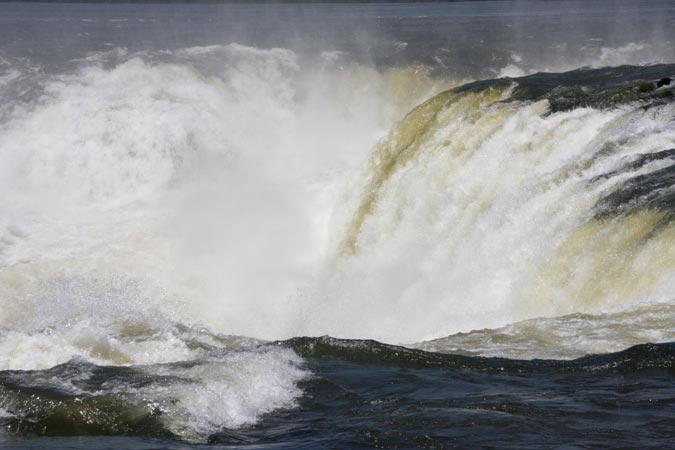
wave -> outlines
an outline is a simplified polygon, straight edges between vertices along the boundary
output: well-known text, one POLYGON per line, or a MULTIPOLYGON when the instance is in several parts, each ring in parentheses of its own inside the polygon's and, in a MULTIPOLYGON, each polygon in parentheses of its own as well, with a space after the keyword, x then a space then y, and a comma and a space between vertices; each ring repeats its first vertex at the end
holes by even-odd
POLYGON ((0 371, 0 402, 4 412, 0 420, 4 428, 12 433, 55 436, 84 435, 129 435, 173 437, 192 442, 203 442, 224 428, 234 429, 256 423, 260 416, 277 409, 294 407, 296 398, 302 393, 296 384, 310 374, 300 367, 300 359, 289 350, 264 348, 251 351, 214 352, 207 357, 170 364, 137 366, 97 366, 81 359, 77 359, 40 371, 0 371))

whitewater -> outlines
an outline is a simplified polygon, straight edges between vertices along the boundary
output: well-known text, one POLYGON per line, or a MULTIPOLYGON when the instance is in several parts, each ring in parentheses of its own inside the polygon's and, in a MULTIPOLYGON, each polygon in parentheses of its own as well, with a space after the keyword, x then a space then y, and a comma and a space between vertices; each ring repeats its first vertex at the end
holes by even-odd
MULTIPOLYGON (((553 389, 550 374, 612 382, 615 371, 657 371, 651 379, 662 402, 645 442, 660 447, 671 439, 673 391, 662 387, 672 380, 675 357, 675 230, 673 226, 675 139, 675 46, 673 5, 655 0, 639 7, 617 2, 615 8, 573 2, 575 13, 591 21, 611 11, 616 20, 661 20, 648 36, 638 25, 617 40, 616 24, 598 34, 564 39, 565 26, 546 35, 547 53, 533 44, 519 20, 565 20, 566 1, 532 12, 528 2, 472 2, 440 5, 356 6, 359 19, 348 5, 168 6, 116 6, 0 5, 4 42, 0 48, 0 419, 8 447, 21 447, 18 436, 39 447, 80 445, 36 436, 129 436, 140 441, 90 441, 87 446, 172 445, 177 442, 255 446, 321 447, 491 445, 490 441, 440 435, 449 425, 422 432, 423 415, 402 434, 392 432, 400 426, 371 424, 370 409, 428 405, 429 398, 387 393, 372 399, 359 390, 380 369, 398 378, 411 370, 477 373, 474 384, 511 382, 489 377, 532 375, 532 389, 553 389), (338 408, 352 394, 368 432, 322 439, 306 431, 282 434, 328 406, 338 408), (453 22, 453 33, 470 33, 472 19, 488 26, 497 20, 518 37, 511 47, 498 47, 500 28, 474 37, 471 44, 446 42, 441 31, 453 22), (16 30, 28 24, 42 30, 45 23, 79 44, 55 49, 42 31, 26 37, 16 30), (193 37, 147 32, 178 23, 178 29, 203 26, 193 37), (371 29, 345 38, 339 30, 352 20, 364 20, 371 29), (275 9, 248 32, 232 23, 255 18, 265 8, 275 9), (309 27, 288 35, 269 31, 286 20, 309 27), (315 31, 328 23, 320 41, 298 37, 315 31), (419 22, 439 32, 431 38, 415 28, 419 22), (223 20, 228 25, 225 37, 216 33, 223 20), (462 67, 463 50, 473 55, 462 67)), ((542 432, 533 441, 511 435, 521 448, 551 445, 542 432)), ((499 399, 502 414, 542 415, 499 399)), ((411 390, 424 392, 421 379, 411 390)), ((578 437, 567 428, 559 436, 578 437)))

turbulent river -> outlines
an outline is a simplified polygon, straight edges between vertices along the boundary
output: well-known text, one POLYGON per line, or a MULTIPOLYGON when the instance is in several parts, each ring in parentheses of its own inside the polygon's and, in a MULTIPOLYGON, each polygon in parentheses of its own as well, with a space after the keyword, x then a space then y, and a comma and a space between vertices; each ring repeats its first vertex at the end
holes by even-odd
POLYGON ((675 8, 670 2, 497 1, 418 4, 0 4, 0 448, 41 448, 489 448, 665 448, 675 443, 675 8))

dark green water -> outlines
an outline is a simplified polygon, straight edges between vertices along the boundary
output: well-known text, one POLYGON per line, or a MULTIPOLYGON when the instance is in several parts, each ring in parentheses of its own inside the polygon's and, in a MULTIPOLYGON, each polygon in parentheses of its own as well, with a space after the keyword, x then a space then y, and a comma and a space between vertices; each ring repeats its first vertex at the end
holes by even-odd
MULTIPOLYGON (((304 359, 303 366, 312 372, 311 378, 300 383, 304 393, 296 408, 277 411, 266 416, 255 426, 215 433, 208 438, 209 445, 190 445, 177 443, 152 414, 134 416, 127 405, 116 402, 113 396, 98 397, 71 395, 59 390, 33 386, 28 382, 8 382, 7 372, 0 379, 2 391, 20 392, 33 403, 34 413, 21 420, 4 420, 4 428, 13 430, 1 444, 7 448, 118 448, 139 449, 162 448, 431 448, 644 448, 663 449, 674 445, 673 426, 675 422, 675 344, 636 346, 619 353, 586 357, 570 361, 538 360, 528 361, 443 355, 383 345, 376 342, 300 338, 276 344, 294 349, 304 359), (54 402, 63 405, 48 412, 46 405, 54 402), (129 437, 100 437, 102 433, 129 437)), ((99 385, 131 379, 138 383, 162 381, 145 379, 131 368, 87 367, 85 363, 72 362, 50 370, 52 377, 68 379, 72 371, 85 370, 93 372, 87 383, 99 385)))

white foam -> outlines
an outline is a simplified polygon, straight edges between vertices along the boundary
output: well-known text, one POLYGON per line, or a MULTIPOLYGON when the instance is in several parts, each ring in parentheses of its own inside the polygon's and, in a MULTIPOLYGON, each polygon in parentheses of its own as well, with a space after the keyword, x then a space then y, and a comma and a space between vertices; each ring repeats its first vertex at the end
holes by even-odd
POLYGON ((296 311, 287 304, 310 279, 334 240, 328 225, 346 176, 366 158, 374 142, 385 133, 392 122, 420 100, 445 86, 428 78, 422 70, 380 72, 353 64, 338 72, 325 70, 325 60, 301 70, 295 54, 287 49, 259 49, 233 44, 225 46, 196 47, 158 55, 130 54, 123 48, 90 55, 76 72, 47 80, 44 88, 46 95, 34 104, 22 105, 0 129, 0 188, 11 194, 0 199, 0 208, 7 213, 0 224, 2 294, 15 300, 0 312, 0 323, 13 328, 17 317, 38 312, 44 302, 55 302, 54 310, 65 310, 62 296, 42 295, 41 281, 73 278, 128 279, 141 284, 146 306, 161 310, 174 321, 189 323, 201 321, 220 332, 269 337, 294 334, 296 311), (166 62, 151 63, 157 57, 166 62), (20 230, 19 237, 8 230, 20 230))
POLYGON ((297 385, 299 381, 308 377, 309 373, 300 367, 301 360, 292 351, 283 349, 265 349, 254 352, 240 352, 209 360, 187 368, 165 367, 147 368, 154 375, 168 375, 196 381, 191 383, 176 383, 169 386, 153 386, 138 390, 137 394, 154 403, 163 414, 163 420, 168 429, 187 440, 199 441, 224 428, 237 428, 256 423, 262 415, 277 409, 293 407, 301 392, 297 385))
POLYGON ((13 418, 14 416, 3 408, 0 408, 0 419, 2 419, 13 418))
POLYGON ((667 113, 583 109, 547 115, 547 103, 486 105, 459 113, 451 109, 440 114, 441 123, 425 140, 417 157, 395 169, 359 233, 357 254, 345 259, 337 249, 362 192, 363 180, 374 167, 364 163, 377 139, 412 105, 447 85, 430 79, 420 67, 386 71, 346 64, 339 70, 328 70, 325 58, 301 67, 298 56, 286 49, 257 49, 234 44, 134 55, 117 49, 82 62, 79 70, 44 81, 45 96, 35 103, 22 104, 0 128, 0 177, 2 220, 0 224, 0 292, 4 299, 0 319, 14 343, 3 350, 8 356, 4 367, 45 367, 78 353, 99 362, 115 361, 114 357, 98 357, 95 352, 122 355, 118 361, 152 363, 179 360, 190 355, 168 327, 155 343, 114 342, 115 323, 159 310, 167 323, 203 323, 218 333, 278 338, 309 334, 411 342, 485 326, 495 327, 537 315, 568 314, 573 306, 559 295, 555 301, 530 302, 521 300, 538 267, 582 219, 601 191, 584 188, 590 178, 617 167, 626 156, 673 147, 674 132, 667 113), (117 297, 95 291, 73 295, 57 286, 74 277, 88 284, 121 279, 138 285, 137 294, 117 297), (68 323, 60 312, 72 314, 73 296, 83 308, 74 328, 51 337, 64 351, 50 351, 43 329, 68 323), (583 170, 573 169, 576 162, 610 144, 617 146, 617 153, 583 170), (126 306, 108 310, 110 321, 88 323, 106 301, 126 306), (11 353, 22 346, 36 358, 11 353), (86 326, 102 330, 87 336, 86 326), (144 355, 167 355, 164 360, 144 355), (464 142, 465 152, 454 146, 464 142))
MULTIPOLYGON (((532 317, 553 316, 581 311, 594 312, 622 303, 642 300, 669 301, 672 295, 648 288, 634 296, 625 293, 619 278, 603 295, 590 296, 580 288, 605 259, 594 259, 605 250, 608 258, 623 249, 589 248, 578 253, 569 284, 562 286, 540 285, 541 269, 551 263, 567 238, 584 223, 598 198, 625 177, 614 178, 606 184, 588 184, 590 179, 621 166, 627 157, 672 147, 675 140, 671 106, 655 112, 581 109, 545 115, 546 104, 495 104, 476 113, 474 108, 442 118, 439 127, 428 134, 417 155, 404 165, 396 166, 378 194, 373 210, 359 227, 354 254, 345 258, 327 278, 326 288, 319 292, 308 327, 310 335, 318 332, 347 337, 367 336, 390 342, 411 342, 461 331, 496 327, 532 317), (577 168, 578 164, 610 145, 614 155, 577 168)), ((659 262, 648 266, 635 264, 623 275, 639 280, 643 273, 659 270, 659 262)), ((366 180, 379 169, 377 159, 363 172, 366 180)), ((642 251, 645 262, 659 254, 656 248, 642 251)), ((659 276, 657 284, 667 283, 667 277, 659 276)))
POLYGON ((497 76, 498 78, 507 77, 520 77, 526 75, 525 71, 519 67, 514 64, 509 64, 500 70, 497 76))
POLYGON ((153 310, 140 285, 123 280, 100 282, 82 278, 52 280, 48 283, 43 284, 38 297, 26 299, 26 303, 12 316, 13 329, 0 329, 0 370, 34 370, 45 369, 78 358, 100 365, 143 365, 175 362, 203 357, 212 349, 247 349, 259 344, 255 340, 216 335, 197 325, 189 326, 172 322, 161 311, 153 310))
MULTIPOLYGON (((260 347, 255 349, 234 351, 221 348, 197 356, 196 352, 181 360, 180 364, 161 364, 137 366, 133 370, 145 373, 134 377, 117 377, 111 373, 103 384, 88 382, 93 374, 91 365, 85 363, 86 358, 74 358, 66 372, 35 372, 16 374, 17 382, 58 390, 79 396, 114 397, 131 405, 136 405, 158 414, 166 429, 183 440, 193 442, 205 442, 209 436, 225 429, 233 429, 254 424, 263 415, 279 409, 295 407, 297 398, 303 394, 297 383, 311 376, 309 372, 302 368, 302 360, 291 350, 278 347, 260 347), (147 376, 147 382, 139 383, 137 377, 147 376)), ((9 410, 0 409, 0 418, 23 417, 28 414, 25 403, 13 404, 10 396, 0 399, 9 410)), ((55 351, 60 341, 48 345, 55 351)), ((167 349, 153 348, 153 352, 162 353, 167 349)), ((169 362, 171 357, 157 356, 153 360, 163 358, 169 362)), ((38 410, 44 405, 35 405, 38 410)), ((33 410, 32 415, 41 413, 33 410)))

